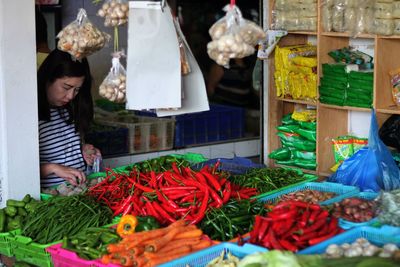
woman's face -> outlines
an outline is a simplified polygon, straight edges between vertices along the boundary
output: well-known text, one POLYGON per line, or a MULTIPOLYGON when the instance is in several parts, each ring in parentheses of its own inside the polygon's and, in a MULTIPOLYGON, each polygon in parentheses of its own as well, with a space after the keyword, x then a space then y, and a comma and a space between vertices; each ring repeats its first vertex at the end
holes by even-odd
POLYGON ((78 93, 84 81, 84 76, 80 77, 65 77, 57 79, 47 87, 47 98, 50 105, 58 107, 64 106, 74 99, 78 93))

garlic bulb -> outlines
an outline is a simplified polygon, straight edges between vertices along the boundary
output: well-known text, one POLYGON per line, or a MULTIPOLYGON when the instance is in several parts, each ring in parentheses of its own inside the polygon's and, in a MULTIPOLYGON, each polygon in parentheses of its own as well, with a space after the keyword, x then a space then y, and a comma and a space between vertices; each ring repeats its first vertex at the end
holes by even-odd
POLYGON ((110 0, 102 5, 101 9, 98 10, 97 15, 101 17, 105 18, 104 23, 105 27, 112 27, 122 25, 128 22, 129 7, 127 2, 119 0, 110 0))
POLYGON ((120 103, 122 103, 126 101, 126 77, 124 74, 120 74, 116 76, 110 75, 106 77, 106 78, 99 87, 99 95, 113 102, 120 103))

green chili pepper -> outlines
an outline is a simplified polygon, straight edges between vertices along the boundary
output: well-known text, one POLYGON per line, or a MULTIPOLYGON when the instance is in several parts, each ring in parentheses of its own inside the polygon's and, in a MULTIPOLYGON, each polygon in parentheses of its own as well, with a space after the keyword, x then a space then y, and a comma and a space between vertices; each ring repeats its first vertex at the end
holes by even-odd
POLYGON ((1 209, 0 210, 0 232, 3 232, 5 230, 6 222, 6 215, 4 209, 5 208, 1 209))
POLYGON ((136 232, 146 231, 160 228, 160 224, 158 222, 154 217, 150 216, 137 216, 138 222, 138 224, 135 229, 136 232))
POLYGON ((7 215, 11 217, 14 217, 17 213, 17 208, 13 206, 7 206, 5 209, 6 216, 7 215))

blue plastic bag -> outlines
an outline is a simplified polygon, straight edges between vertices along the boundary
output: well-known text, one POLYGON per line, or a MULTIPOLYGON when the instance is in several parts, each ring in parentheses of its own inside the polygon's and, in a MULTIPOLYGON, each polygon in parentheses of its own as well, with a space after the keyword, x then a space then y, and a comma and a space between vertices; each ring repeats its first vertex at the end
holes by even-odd
POLYGON ((372 110, 371 123, 367 147, 361 149, 351 157, 347 159, 341 164, 336 172, 328 180, 328 181, 341 183, 347 185, 351 185, 359 187, 361 191, 370 191, 377 192, 381 190, 389 191, 400 187, 400 172, 390 152, 384 143, 380 140, 378 132, 378 125, 376 119, 376 115, 374 110, 372 110))

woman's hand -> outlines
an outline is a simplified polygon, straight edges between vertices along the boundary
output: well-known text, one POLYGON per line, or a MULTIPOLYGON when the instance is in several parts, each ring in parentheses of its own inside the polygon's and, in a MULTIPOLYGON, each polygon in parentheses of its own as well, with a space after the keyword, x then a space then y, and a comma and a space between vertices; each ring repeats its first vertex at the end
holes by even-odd
POLYGON ((93 145, 89 144, 84 144, 82 147, 82 152, 85 162, 86 160, 87 165, 92 166, 96 157, 102 156, 101 155, 100 150, 94 147, 93 145))
POLYGON ((51 174, 54 174, 68 182, 72 185, 76 186, 76 185, 85 183, 86 181, 86 175, 81 171, 74 168, 52 163, 44 163, 46 164, 41 164, 41 168, 40 169, 42 178, 43 177, 45 177, 51 174))

